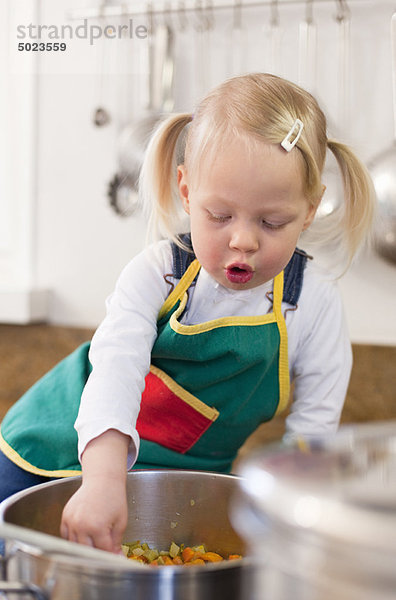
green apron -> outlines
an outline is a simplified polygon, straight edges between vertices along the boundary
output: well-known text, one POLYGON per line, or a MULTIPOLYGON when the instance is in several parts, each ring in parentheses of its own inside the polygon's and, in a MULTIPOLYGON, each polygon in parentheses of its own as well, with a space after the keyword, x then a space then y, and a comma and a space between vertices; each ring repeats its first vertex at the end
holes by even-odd
MULTIPOLYGON (((158 335, 152 350, 152 366, 147 377, 137 424, 141 445, 135 468, 181 468, 228 472, 238 450, 247 438, 261 423, 269 420, 287 405, 289 397, 289 380, 286 325, 281 310, 283 291, 283 271, 274 279, 273 312, 260 316, 230 316, 194 325, 184 325, 179 322, 187 301, 187 291, 201 267, 195 259, 161 308, 158 323, 158 335)), ((78 412, 81 394, 91 369, 88 357, 89 344, 85 344, 60 363, 25 394, 8 412, 1 425, 0 448, 9 459, 27 471, 50 477, 70 476, 81 472, 77 454, 77 435, 73 426, 78 412)))
POLYGON ((281 310, 283 291, 283 272, 275 278, 273 312, 260 316, 235 316, 221 318, 196 325, 182 325, 180 319, 187 301, 187 290, 201 266, 195 259, 162 308, 158 325, 158 336, 152 351, 152 370, 146 382, 146 392, 150 395, 151 385, 150 377, 161 380, 152 384, 157 391, 156 398, 159 406, 150 411, 151 404, 143 402, 137 425, 143 437, 139 454, 139 466, 168 466, 176 468, 199 469, 228 472, 239 449, 247 438, 262 423, 269 420, 289 402, 289 380, 286 325, 281 310), (148 432, 139 422, 142 416, 151 426, 148 432), (176 413, 176 419, 167 419, 170 409, 176 413), (150 439, 150 433, 157 435, 157 441, 150 439))

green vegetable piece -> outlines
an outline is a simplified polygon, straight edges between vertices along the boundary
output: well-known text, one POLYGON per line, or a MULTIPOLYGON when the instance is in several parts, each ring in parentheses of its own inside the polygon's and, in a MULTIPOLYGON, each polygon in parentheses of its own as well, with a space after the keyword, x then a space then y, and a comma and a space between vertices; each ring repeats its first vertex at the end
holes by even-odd
POLYGON ((179 553, 180 551, 180 547, 174 542, 172 542, 169 549, 169 554, 171 558, 175 558, 179 553))
POLYGON ((158 558, 159 554, 158 550, 149 548, 148 550, 144 551, 143 555, 148 561, 150 563, 158 558))

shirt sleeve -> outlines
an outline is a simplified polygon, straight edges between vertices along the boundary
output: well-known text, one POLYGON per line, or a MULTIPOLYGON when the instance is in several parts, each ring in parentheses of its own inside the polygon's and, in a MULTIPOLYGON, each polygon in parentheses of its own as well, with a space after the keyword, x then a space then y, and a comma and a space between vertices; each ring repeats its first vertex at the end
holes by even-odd
POLYGON ((294 357, 290 366, 294 387, 293 400, 290 414, 286 420, 286 437, 300 435, 304 436, 330 434, 334 433, 338 427, 348 387, 352 364, 352 352, 345 320, 342 301, 336 282, 316 277, 307 272, 307 286, 305 281, 298 308, 295 314, 295 320, 291 327, 293 338, 298 340, 293 351, 294 357), (300 309, 301 313, 297 320, 297 314, 300 309))
POLYGON ((139 437, 136 429, 136 425, 145 378, 149 371, 151 352, 157 333, 157 317, 160 309, 169 292, 169 287, 163 276, 171 271, 172 260, 169 242, 161 242, 150 247, 135 257, 125 268, 120 275, 113 293, 106 302, 106 316, 94 335, 91 344, 89 358, 93 368, 83 392, 78 416, 75 425, 79 440, 78 445, 79 459, 90 441, 111 428, 123 433, 130 437, 128 456, 128 468, 132 467, 137 457, 139 446, 139 437))

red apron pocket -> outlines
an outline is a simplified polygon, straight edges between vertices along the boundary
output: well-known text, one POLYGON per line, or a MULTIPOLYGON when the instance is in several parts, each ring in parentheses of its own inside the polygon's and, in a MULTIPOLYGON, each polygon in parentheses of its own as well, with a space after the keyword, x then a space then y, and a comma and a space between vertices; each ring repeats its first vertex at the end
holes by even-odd
POLYGON ((158 368, 151 366, 150 371, 145 380, 146 384, 142 397, 141 406, 136 425, 140 438, 155 442, 165 447, 183 454, 193 446, 220 414, 217 410, 208 406, 180 386, 171 378, 158 368))

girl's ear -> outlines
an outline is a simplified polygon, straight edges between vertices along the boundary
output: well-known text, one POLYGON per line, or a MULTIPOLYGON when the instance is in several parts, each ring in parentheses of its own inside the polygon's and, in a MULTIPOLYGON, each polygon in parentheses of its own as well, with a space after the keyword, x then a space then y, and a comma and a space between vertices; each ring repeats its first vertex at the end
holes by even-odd
POLYGON ((313 220, 324 193, 327 187, 323 185, 322 188, 322 193, 320 197, 313 203, 310 206, 307 213, 305 221, 304 220, 303 231, 304 231, 310 226, 313 220))
POLYGON ((316 205, 310 205, 303 225, 303 229, 301 230, 305 231, 311 224, 313 220, 317 210, 318 204, 314 204, 316 205))
POLYGON ((187 179, 187 173, 184 165, 179 165, 177 169, 177 180, 180 198, 182 202, 184 209, 188 215, 190 214, 189 203, 189 189, 187 179))

